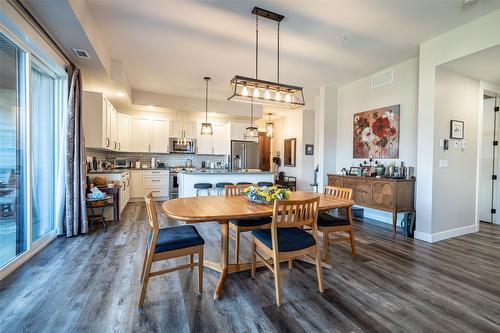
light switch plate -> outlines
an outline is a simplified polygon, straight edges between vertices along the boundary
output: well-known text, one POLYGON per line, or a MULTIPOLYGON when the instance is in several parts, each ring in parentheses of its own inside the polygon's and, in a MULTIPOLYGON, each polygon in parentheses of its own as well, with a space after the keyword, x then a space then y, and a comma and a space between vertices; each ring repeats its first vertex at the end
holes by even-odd
POLYGON ((439 168, 448 168, 448 160, 439 160, 439 168))

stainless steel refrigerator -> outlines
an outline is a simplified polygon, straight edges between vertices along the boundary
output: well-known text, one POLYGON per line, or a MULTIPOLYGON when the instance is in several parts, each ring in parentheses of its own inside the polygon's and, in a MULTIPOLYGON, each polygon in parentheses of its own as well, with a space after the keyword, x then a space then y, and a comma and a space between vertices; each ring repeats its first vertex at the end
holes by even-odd
POLYGON ((259 151, 257 142, 231 140, 231 153, 230 160, 231 170, 236 171, 240 170, 253 169, 259 169, 259 151))

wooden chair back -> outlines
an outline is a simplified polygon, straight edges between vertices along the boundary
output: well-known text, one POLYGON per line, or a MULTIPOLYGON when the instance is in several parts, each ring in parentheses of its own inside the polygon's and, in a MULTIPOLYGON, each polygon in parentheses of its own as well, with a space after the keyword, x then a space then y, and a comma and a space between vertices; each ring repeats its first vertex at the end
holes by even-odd
POLYGON ((346 188, 331 186, 325 186, 324 189, 324 194, 330 196, 335 197, 335 199, 347 201, 352 199, 352 189, 350 188, 346 188))
POLYGON ((315 229, 317 228, 317 222, 319 203, 319 197, 305 200, 276 200, 274 205, 272 225, 272 229, 281 228, 302 227, 307 225, 315 229))
POLYGON ((247 188, 253 185, 250 184, 243 184, 238 185, 225 185, 225 195, 228 196, 235 196, 242 195, 242 191, 246 188, 247 188))
POLYGON ((151 192, 145 195, 146 210, 147 208, 148 217, 149 225, 150 223, 152 233, 150 246, 153 248, 157 245, 156 244, 159 232, 159 227, 156 208, 155 206, 154 199, 152 192, 151 192))

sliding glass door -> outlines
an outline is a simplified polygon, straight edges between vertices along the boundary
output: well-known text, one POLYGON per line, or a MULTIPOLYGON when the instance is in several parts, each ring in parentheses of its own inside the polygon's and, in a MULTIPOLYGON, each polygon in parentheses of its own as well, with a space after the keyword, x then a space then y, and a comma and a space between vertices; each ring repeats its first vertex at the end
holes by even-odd
POLYGON ((26 99, 26 52, 17 46, 0 32, 0 268, 28 249, 26 203, 24 190, 26 186, 26 165, 25 161, 26 143, 26 99))

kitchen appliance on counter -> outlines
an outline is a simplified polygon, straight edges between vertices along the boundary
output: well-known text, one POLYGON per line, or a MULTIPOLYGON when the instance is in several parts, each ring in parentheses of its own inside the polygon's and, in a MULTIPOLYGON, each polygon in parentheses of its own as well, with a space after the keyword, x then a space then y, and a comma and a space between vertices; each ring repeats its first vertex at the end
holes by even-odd
POLYGON ((114 168, 130 168, 130 161, 125 159, 115 159, 114 162, 114 168))
POLYGON ((259 151, 257 142, 245 141, 231 140, 231 151, 230 166, 232 171, 236 171, 250 169, 259 169, 259 151))
POLYGON ((196 139, 190 139, 180 140, 177 138, 170 138, 169 141, 169 148, 170 146, 169 152, 172 153, 177 153, 194 154, 196 151, 196 139))

